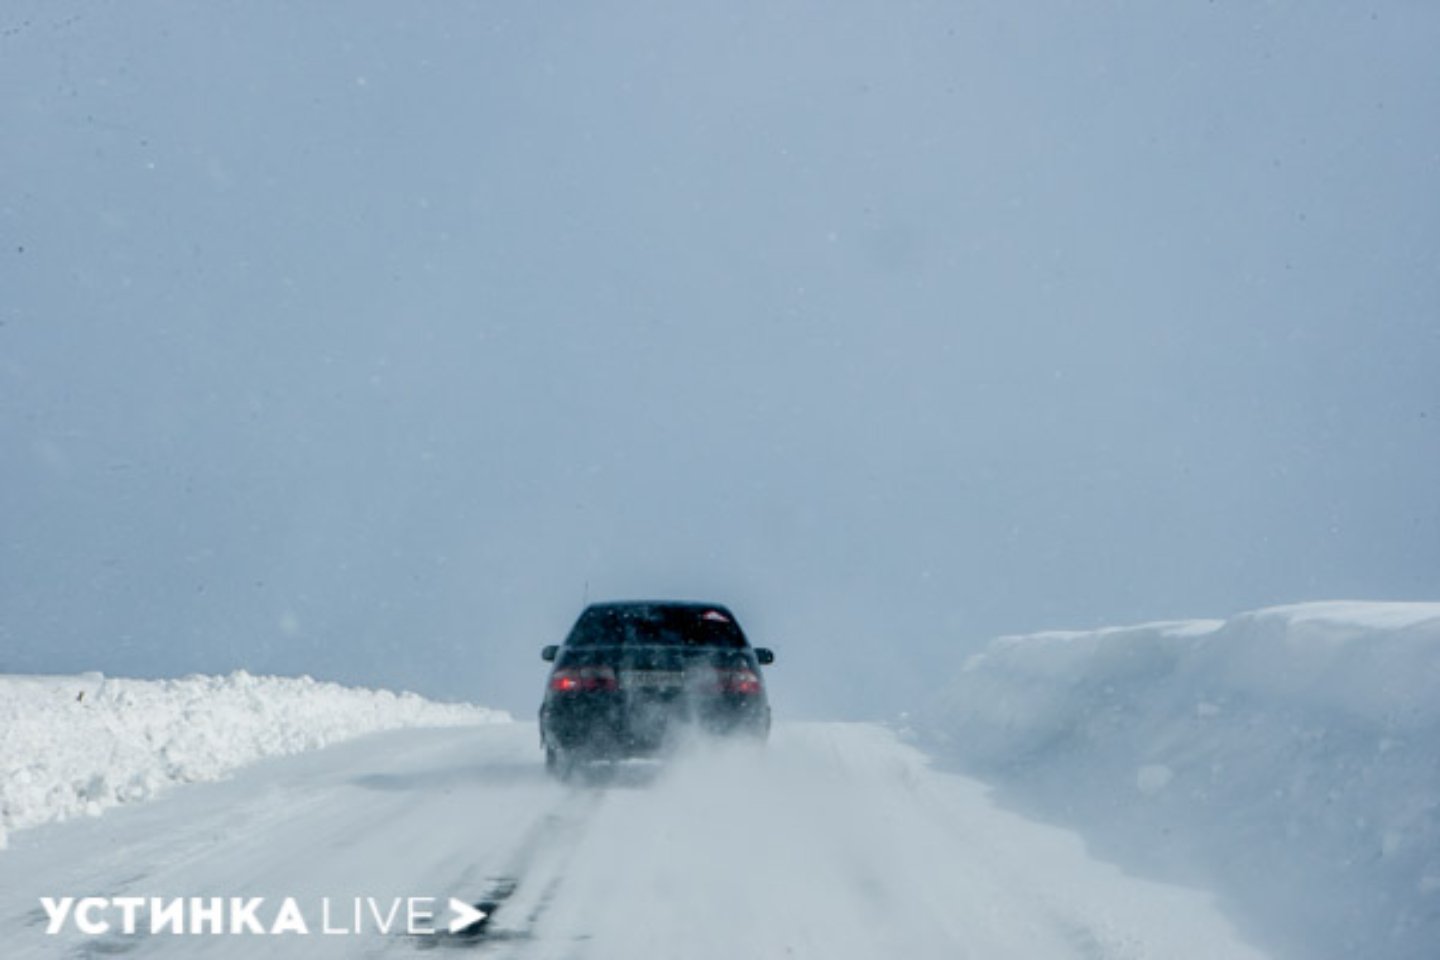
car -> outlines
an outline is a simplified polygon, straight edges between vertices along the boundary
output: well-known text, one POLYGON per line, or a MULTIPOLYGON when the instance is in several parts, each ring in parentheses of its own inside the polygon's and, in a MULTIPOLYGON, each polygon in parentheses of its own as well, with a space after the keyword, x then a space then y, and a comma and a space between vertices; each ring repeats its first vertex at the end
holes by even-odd
POLYGON ((564 775, 578 764, 662 756, 686 730, 765 741, 771 726, 771 712, 760 666, 774 662, 773 651, 751 646, 734 615, 721 604, 671 601, 630 601, 589 604, 580 615, 563 644, 544 647, 541 658, 552 663, 539 716, 541 740, 549 770, 564 775))

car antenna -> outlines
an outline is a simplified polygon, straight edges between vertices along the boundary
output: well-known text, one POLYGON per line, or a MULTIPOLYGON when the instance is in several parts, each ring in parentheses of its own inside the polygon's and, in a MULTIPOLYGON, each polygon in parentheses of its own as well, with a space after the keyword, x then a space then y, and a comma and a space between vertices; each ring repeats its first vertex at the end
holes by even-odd
POLYGON ((588 578, 584 582, 582 597, 582 606, 588 606, 588 597, 589 587, 588 578))

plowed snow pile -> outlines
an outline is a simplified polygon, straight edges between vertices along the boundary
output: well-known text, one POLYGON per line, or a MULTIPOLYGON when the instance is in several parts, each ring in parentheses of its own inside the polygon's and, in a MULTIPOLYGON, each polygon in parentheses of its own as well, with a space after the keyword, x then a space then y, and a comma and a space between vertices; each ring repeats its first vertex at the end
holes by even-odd
POLYGON ((0 676, 0 849, 6 844, 6 831, 83 814, 96 814, 115 804, 143 800, 173 783, 219 779, 237 767, 265 757, 297 753, 377 731, 402 727, 467 725, 509 720, 505 713, 471 705, 433 703, 413 694, 345 687, 308 678, 256 677, 242 671, 223 677, 201 676, 159 681, 105 678, 96 673, 72 677, 0 676))
POLYGON ((1080 830, 1100 854, 1152 874, 1216 889, 1236 920, 1284 956, 1434 959, 1440 939, 1440 604, 1322 603, 1268 609, 1221 621, 1190 621, 1091 631, 1000 638, 972 659, 920 722, 935 751, 986 778, 1013 804, 1080 830))

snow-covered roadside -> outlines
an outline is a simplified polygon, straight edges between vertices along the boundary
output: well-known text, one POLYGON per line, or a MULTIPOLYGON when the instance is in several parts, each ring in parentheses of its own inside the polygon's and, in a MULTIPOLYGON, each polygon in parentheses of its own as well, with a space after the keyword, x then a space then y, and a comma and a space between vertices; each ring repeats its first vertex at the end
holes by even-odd
POLYGON ((1440 939, 1440 604, 1322 603, 1267 609, 1220 621, 1189 621, 1100 630, 1000 638, 970 660, 915 725, 933 751, 988 779, 1013 803, 1081 830, 1099 852, 1151 873, 1212 886, 1237 918, 1285 956, 1433 958, 1440 939))
POLYGON ((173 783, 220 779, 237 767, 262 758, 311 750, 372 732, 403 727, 468 725, 510 720, 506 713, 472 705, 433 703, 413 694, 345 687, 312 679, 254 676, 241 671, 225 676, 195 676, 174 680, 107 679, 98 674, 64 677, 0 675, 0 850, 5 847, 7 831, 83 814, 97 814, 107 807, 148 798, 173 783))

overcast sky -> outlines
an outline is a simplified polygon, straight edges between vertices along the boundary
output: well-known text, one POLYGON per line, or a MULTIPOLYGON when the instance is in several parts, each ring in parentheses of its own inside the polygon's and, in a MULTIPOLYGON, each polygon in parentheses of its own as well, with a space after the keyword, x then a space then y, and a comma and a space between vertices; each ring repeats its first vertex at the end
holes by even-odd
POLYGON ((1195 616, 1313 598, 1440 599, 1440 6, 1430 3, 699 2, 535 3, 8 3, 0 20, 0 670, 166 675, 196 671, 298 672, 534 711, 544 675, 538 647, 559 640, 586 598, 680 596, 728 601, 756 640, 778 648, 771 692, 782 714, 864 716, 900 710, 972 645, 996 633, 1195 616))

